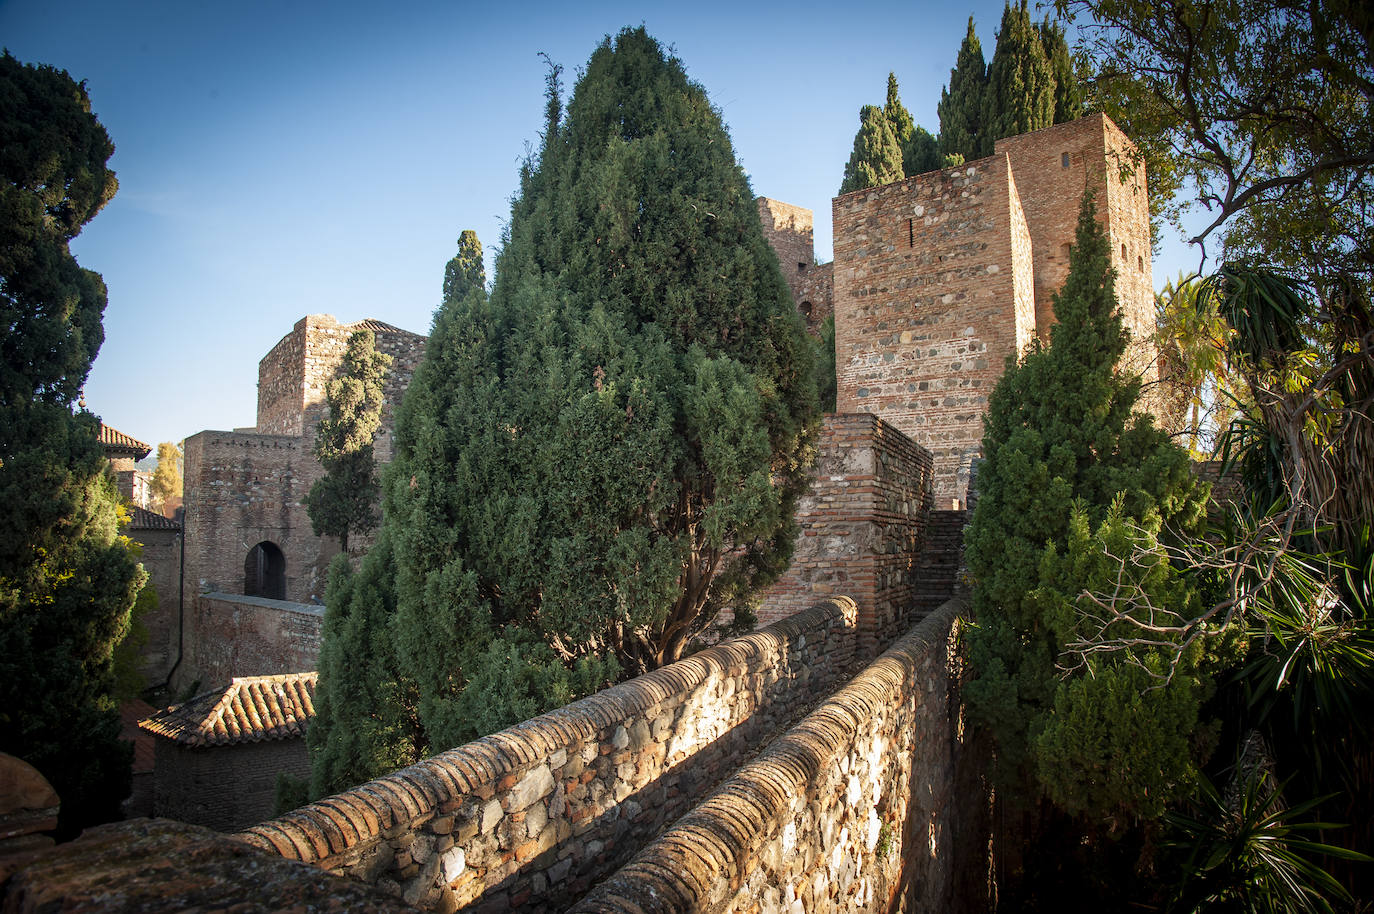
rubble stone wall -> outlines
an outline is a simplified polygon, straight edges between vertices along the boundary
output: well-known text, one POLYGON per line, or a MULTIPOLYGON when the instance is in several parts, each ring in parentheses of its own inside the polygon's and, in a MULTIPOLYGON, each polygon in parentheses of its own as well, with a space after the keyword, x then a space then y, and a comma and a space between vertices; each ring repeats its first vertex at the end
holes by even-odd
POLYGON ((960 601, 952 600, 930 615, 852 681, 766 749, 571 910, 580 914, 640 914, 644 912, 759 912, 938 911, 962 909, 956 894, 955 786, 962 739, 958 708, 960 601))
POLYGON ((798 505, 799 530, 791 566, 765 597, 758 614, 761 625, 784 618, 831 594, 851 597, 858 604, 861 656, 870 657, 911 626, 915 593, 923 586, 918 562, 932 500, 932 455, 895 428, 870 413, 826 415, 819 438, 817 463, 812 471, 812 488, 798 505))
POLYGON ((450 911, 469 904, 476 910, 562 911, 706 795, 798 713, 831 693, 850 669, 855 647, 855 606, 839 598, 554 711, 246 830, 240 837, 257 846, 383 887, 420 907, 450 911))

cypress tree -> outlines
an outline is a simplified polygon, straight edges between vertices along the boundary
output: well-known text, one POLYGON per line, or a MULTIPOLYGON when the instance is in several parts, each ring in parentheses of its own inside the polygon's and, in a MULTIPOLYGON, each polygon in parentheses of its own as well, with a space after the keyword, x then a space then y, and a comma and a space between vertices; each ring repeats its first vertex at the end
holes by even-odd
POLYGON ((903 151, 883 110, 875 106, 864 105, 860 113, 860 126, 855 138, 853 150, 844 170, 844 177, 838 193, 842 194, 888 183, 904 178, 903 151))
POLYGON ((916 127, 910 113, 901 102, 895 73, 889 72, 886 102, 883 109, 884 115, 901 150, 904 176, 916 174, 908 168, 908 164, 914 164, 912 157, 914 153, 912 146, 916 127))
POLYGON ((1064 29, 1057 23, 1047 18, 1037 26, 1054 83, 1054 103, 1053 124, 1071 121, 1084 115, 1085 109, 1082 91, 1079 85, 1072 56, 1067 45, 1064 29))
POLYGON ((485 272, 482 257, 482 248, 475 231, 465 229, 460 235, 458 242, 458 251, 446 266, 443 287, 443 304, 455 303, 462 298, 468 290, 476 286, 482 286, 485 282, 485 272))
POLYGON ((337 536, 343 551, 348 552, 350 533, 366 534, 376 527, 378 519, 376 506, 380 488, 376 476, 373 440, 381 425, 385 379, 392 357, 375 349, 375 335, 369 330, 360 330, 350 336, 338 377, 326 384, 327 417, 319 423, 313 452, 326 474, 314 483, 304 501, 315 534, 337 536))
POLYGON ((1005 8, 992 62, 989 66, 984 109, 984 155, 990 155, 995 140, 1050 126, 1055 122, 1055 80, 1041 35, 1031 20, 1025 0, 1018 6, 1008 3, 1005 8))
POLYGON ((904 150, 904 169, 907 177, 925 173, 945 167, 945 159, 941 152, 939 139, 928 132, 925 128, 917 126, 914 130, 908 150, 904 150))
MULTIPOLYGON (((624 31, 595 51, 563 115, 556 68, 550 69, 548 118, 538 158, 525 166, 491 296, 476 282, 440 309, 421 365, 398 414, 395 458, 385 477, 383 537, 395 565, 392 681, 414 684, 417 753, 437 751, 583 695, 617 674, 630 675, 674 660, 724 606, 747 621, 755 594, 781 573, 791 552, 796 501, 805 487, 817 409, 811 350, 779 268, 758 224, 753 194, 707 96, 643 29, 624 31)), ((368 573, 371 553, 351 586, 368 573)))
POLYGON ((960 155, 965 160, 972 160, 991 154, 991 141, 984 137, 985 96, 987 92, 987 69, 979 40, 974 30, 973 17, 970 15, 965 37, 958 53, 956 65, 951 71, 949 85, 943 90, 937 109, 940 125, 940 149, 943 156, 960 155))
POLYGON ((46 776, 63 799, 58 830, 70 836, 86 825, 115 818, 130 786, 130 748, 119 739, 120 722, 113 698, 113 651, 129 627, 131 610, 145 577, 118 531, 120 500, 98 440, 98 419, 73 407, 103 339, 102 318, 107 294, 100 275, 80 268, 68 244, 113 196, 118 184, 106 164, 114 147, 92 112, 85 87, 53 67, 22 65, 7 53, 0 57, 0 340, 0 498, 7 516, 0 538, 0 750, 26 760, 46 776))
POLYGON ((1139 382, 1115 373, 1128 341, 1116 305, 1109 251, 1089 195, 1082 207, 1067 280, 1055 299, 1056 322, 1048 348, 1037 348, 1009 367, 990 398, 978 481, 979 501, 965 542, 978 623, 970 638, 970 713, 996 737, 1001 777, 1011 796, 1035 796, 1037 787, 1067 812, 1154 818, 1189 781, 1196 760, 1193 733, 1209 685, 1198 645, 1186 653, 1167 685, 1154 677, 1165 672, 1170 652, 1145 644, 1116 653, 1065 655, 1066 645, 1094 634, 1095 607, 1083 594, 1119 586, 1184 615, 1198 610, 1198 596, 1158 549, 1160 537, 1195 533, 1206 496, 1191 475, 1186 455, 1146 418, 1131 413, 1139 398, 1139 382))

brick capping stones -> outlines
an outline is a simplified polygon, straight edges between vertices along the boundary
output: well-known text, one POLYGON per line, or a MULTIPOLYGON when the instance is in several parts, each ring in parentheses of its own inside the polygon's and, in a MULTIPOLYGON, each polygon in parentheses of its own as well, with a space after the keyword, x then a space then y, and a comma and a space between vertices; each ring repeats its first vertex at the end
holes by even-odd
POLYGON ((656 671, 241 832, 239 838, 256 846, 385 888, 417 906, 448 911, 475 902, 493 909, 562 910, 651 839, 756 751, 761 740, 804 707, 832 692, 854 659, 857 610, 853 600, 838 596, 757 632, 725 642, 656 671))
POLYGON ((664 914, 668 912, 893 910, 899 892, 909 893, 903 910, 946 910, 954 876, 949 802, 954 780, 954 705, 949 694, 958 677, 957 640, 967 601, 957 596, 933 612, 866 669, 635 856, 633 860, 569 910, 578 914, 664 914))

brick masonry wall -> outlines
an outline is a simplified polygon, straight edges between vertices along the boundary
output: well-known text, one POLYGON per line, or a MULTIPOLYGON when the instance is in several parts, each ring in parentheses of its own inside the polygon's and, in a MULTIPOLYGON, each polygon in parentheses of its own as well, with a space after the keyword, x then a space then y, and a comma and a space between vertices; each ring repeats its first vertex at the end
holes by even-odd
POLYGON ((450 911, 467 904, 480 911, 561 911, 616 868, 748 758, 771 733, 835 688, 854 656, 856 610, 851 600, 832 600, 755 633, 725 642, 664 668, 243 832, 241 837, 251 844, 383 887, 424 908, 450 911))
POLYGON ((1100 220, 1110 242, 1124 321, 1134 336, 1127 369, 1152 381, 1154 317, 1146 188, 1143 167, 1129 168, 1133 145, 1109 119, 1097 115, 997 142, 994 156, 833 199, 835 238, 834 296, 837 336, 838 410, 869 410, 894 424, 935 454, 937 505, 947 508, 967 490, 967 466, 978 450, 988 393, 1001 374, 1007 357, 1019 354, 1037 333, 1046 340, 1053 321, 1052 298, 1067 274, 1069 253, 1084 188, 1096 187, 1100 220))
POLYGON ((224 831, 238 830, 273 814, 277 776, 282 772, 298 778, 309 778, 310 766, 304 738, 298 737, 238 745, 192 748, 158 737, 155 748, 154 815, 224 831))
POLYGON ((937 911, 957 907, 953 804, 962 737, 958 708, 960 601, 950 601, 934 612, 847 685, 725 782, 713 795, 646 847, 628 864, 570 910, 579 914, 642 914, 646 912, 728 912, 937 911))
POLYGON ((212 593, 197 596, 195 610, 196 649, 189 661, 189 676, 199 679, 203 687, 211 688, 227 684, 234 677, 272 675, 313 671, 317 669, 322 636, 324 606, 286 602, 232 594, 212 593))
POLYGON ((140 562, 149 575, 149 583, 155 588, 158 599, 157 609, 143 617, 142 622, 149 636, 142 652, 142 673, 150 686, 164 682, 177 658, 179 630, 180 571, 180 531, 172 529, 138 529, 125 531, 129 537, 140 544, 142 551, 140 562))
POLYGON ((761 625, 776 621, 811 605, 819 597, 843 594, 858 604, 861 656, 871 656, 910 625, 914 594, 922 585, 917 560, 932 499, 932 455, 893 427, 868 413, 826 415, 818 441, 818 459, 812 473, 812 488, 798 506, 799 530, 792 563, 782 579, 766 595, 758 614, 761 625))
POLYGON ((835 237, 835 298, 838 412, 871 412, 903 431, 934 454, 936 506, 945 507, 967 489, 966 466, 980 446, 987 397, 1008 358, 1034 330, 1017 317, 1026 309, 1015 300, 1010 172, 1004 158, 992 158, 837 197, 833 202, 835 237))

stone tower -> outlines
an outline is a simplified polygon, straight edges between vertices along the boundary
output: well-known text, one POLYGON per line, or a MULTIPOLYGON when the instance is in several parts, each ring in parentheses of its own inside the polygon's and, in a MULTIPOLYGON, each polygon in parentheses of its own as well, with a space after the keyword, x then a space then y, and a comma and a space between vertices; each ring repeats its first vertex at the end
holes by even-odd
POLYGON ((1110 243, 1124 321, 1134 340, 1126 369, 1149 377, 1153 369, 1154 306, 1147 193, 1143 168, 1129 166, 1133 145, 1111 120, 1100 114, 998 141, 991 157, 834 198, 835 255, 833 277, 837 348, 838 412, 873 412, 934 453, 936 504, 948 507, 967 491, 969 462, 979 453, 988 395, 1010 357, 1017 357, 1037 336, 1046 340, 1054 318, 1052 298, 1067 274, 1068 255, 1084 190, 1095 189, 1099 219, 1110 243))

